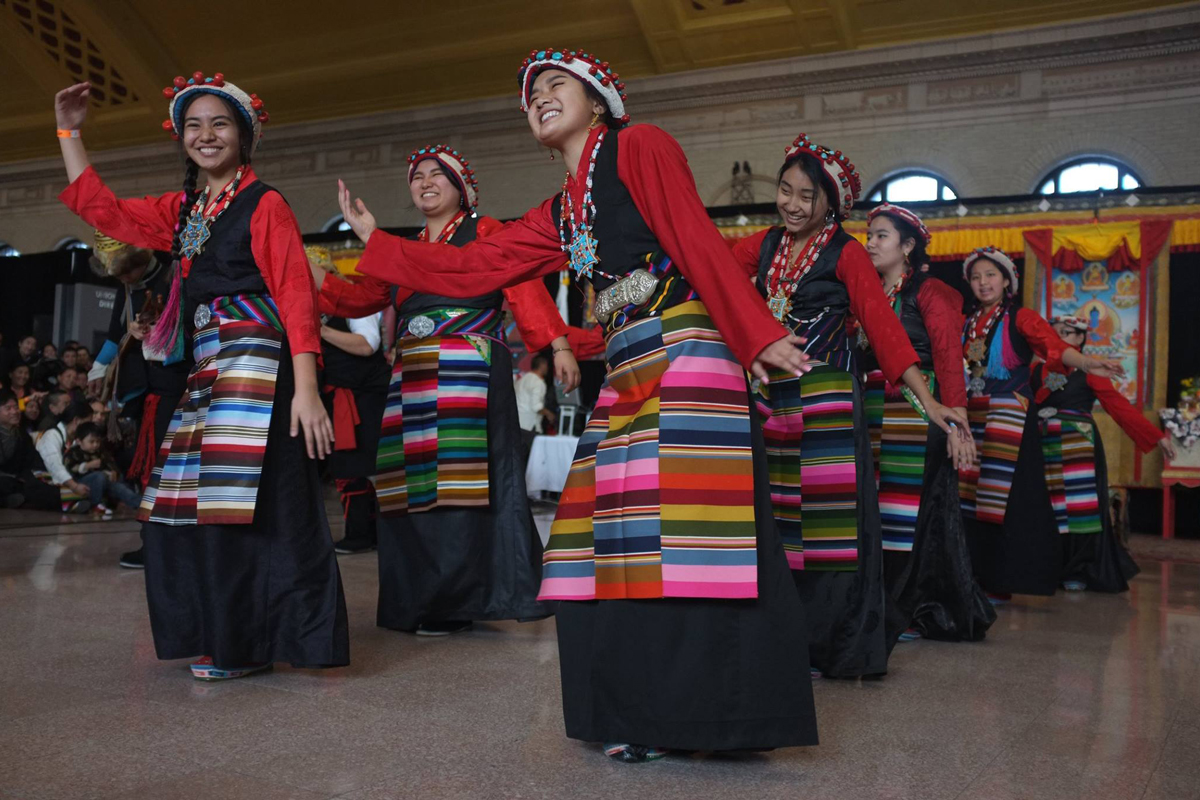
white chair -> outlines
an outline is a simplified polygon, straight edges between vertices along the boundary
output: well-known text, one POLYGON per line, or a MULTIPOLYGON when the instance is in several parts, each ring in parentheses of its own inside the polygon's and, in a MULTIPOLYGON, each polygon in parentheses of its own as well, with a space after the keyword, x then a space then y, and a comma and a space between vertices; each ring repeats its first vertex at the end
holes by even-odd
POLYGON ((578 407, 574 405, 561 405, 559 408, 558 423, 558 436, 573 436, 576 415, 578 407))

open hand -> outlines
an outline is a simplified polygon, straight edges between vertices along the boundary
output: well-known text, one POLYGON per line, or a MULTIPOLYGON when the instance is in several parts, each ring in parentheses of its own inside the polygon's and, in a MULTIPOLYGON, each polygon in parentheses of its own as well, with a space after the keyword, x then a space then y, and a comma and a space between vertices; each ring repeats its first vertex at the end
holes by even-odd
POLYGON ((1089 356, 1084 370, 1089 374, 1092 374, 1111 379, 1126 377, 1126 372, 1124 367, 1119 360, 1089 356))
POLYGON ((343 181, 338 179, 338 202, 344 219, 359 239, 366 244, 377 226, 375 218, 360 198, 351 199, 350 193, 343 181))
POLYGON ((553 355, 553 361, 556 381, 561 385, 564 394, 568 394, 578 387, 581 379, 581 372, 577 361, 572 351, 568 349, 557 350, 553 355))
POLYGON ((750 370, 753 376, 765 384, 769 383, 768 371, 772 368, 790 373, 799 378, 813 368, 808 363, 809 357, 798 347, 808 341, 804 338, 789 334, 764 348, 753 361, 750 370))
POLYGON ((75 130, 81 128, 87 116, 91 84, 83 81, 60 91, 55 96, 55 111, 57 127, 64 130, 75 130))

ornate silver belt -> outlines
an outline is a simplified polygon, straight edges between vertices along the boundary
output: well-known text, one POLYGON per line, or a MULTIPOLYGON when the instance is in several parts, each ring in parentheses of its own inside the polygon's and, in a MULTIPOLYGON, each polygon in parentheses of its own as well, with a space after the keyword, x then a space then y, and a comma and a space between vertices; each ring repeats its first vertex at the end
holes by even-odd
POLYGON ((1058 414, 1058 408, 1048 406, 1039 410, 1038 413, 1039 418, 1046 420, 1053 418, 1058 414))
POLYGON ((624 307, 645 303, 653 294, 660 280, 646 269, 639 268, 597 294, 594 312, 597 320, 606 324, 614 313, 624 307))
POLYGON ((211 309, 207 303, 202 303, 196 307, 194 314, 194 322, 196 330, 202 328, 210 322, 212 316, 211 309))

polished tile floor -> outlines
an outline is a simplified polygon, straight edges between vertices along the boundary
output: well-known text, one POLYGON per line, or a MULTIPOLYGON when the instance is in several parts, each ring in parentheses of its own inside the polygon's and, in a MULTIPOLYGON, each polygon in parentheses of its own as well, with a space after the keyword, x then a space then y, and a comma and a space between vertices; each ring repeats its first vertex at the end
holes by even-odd
POLYGON ((647 765, 620 765, 563 735, 554 622, 478 625, 474 633, 443 639, 419 639, 374 627, 375 555, 340 558, 349 605, 353 664, 327 673, 280 668, 271 674, 221 685, 194 683, 183 662, 158 662, 153 655, 141 573, 116 568, 117 556, 138 542, 135 523, 66 521, 56 516, 0 511, 0 798, 147 798, 152 800, 462 798, 833 798, 1182 800, 1200 795, 1200 564, 1148 561, 1129 595, 1022 599, 1004 608, 986 643, 972 645, 920 642, 898 645, 888 678, 874 682, 820 681, 816 687, 822 745, 749 757, 674 757, 647 765))

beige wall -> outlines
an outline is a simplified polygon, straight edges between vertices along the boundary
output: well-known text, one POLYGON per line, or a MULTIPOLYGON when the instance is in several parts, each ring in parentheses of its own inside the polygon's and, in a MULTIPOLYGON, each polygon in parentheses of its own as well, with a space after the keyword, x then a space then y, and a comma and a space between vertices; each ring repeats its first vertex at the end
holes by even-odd
MULTIPOLYGON (((1122 158, 1150 185, 1200 184, 1200 9, 1193 7, 1079 24, 670 75, 629 83, 633 121, 657 124, 677 137, 689 156, 702 198, 709 204, 727 203, 731 162, 747 160, 764 180, 777 168, 785 145, 800 131, 849 154, 864 176, 865 189, 887 173, 914 166, 942 173, 964 197, 1029 193, 1048 169, 1077 154, 1104 154, 1122 158)), ((513 97, 268 129, 258 156, 260 175, 285 193, 305 231, 318 231, 336 212, 335 179, 344 177, 386 225, 418 225, 404 182, 407 154, 415 145, 446 140, 468 153, 481 183, 481 211, 497 217, 516 216, 553 193, 561 182, 562 165, 535 147, 513 97)), ((27 253, 50 249, 65 236, 89 237, 89 230, 53 199, 65 182, 59 163, 45 161, 0 165, 0 238, 27 253)), ((93 154, 98 169, 119 195, 161 193, 179 185, 180 160, 168 142, 158 146, 93 154)), ((756 183, 757 201, 768 201, 773 194, 769 180, 756 183)))

